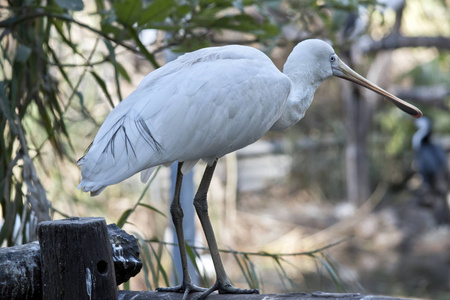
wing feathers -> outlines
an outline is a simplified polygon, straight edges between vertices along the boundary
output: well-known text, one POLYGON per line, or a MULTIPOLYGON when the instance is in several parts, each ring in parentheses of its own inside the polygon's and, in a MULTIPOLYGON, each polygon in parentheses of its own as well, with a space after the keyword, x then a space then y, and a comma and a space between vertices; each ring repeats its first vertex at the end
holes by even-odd
POLYGON ((95 140, 87 154, 79 160, 78 164, 82 167, 82 181, 80 185, 88 191, 100 189, 101 187, 116 183, 129 177, 142 169, 145 169, 147 161, 141 158, 163 152, 163 148, 160 143, 156 140, 149 127, 142 118, 133 119, 126 114, 119 118, 108 131, 104 132, 103 136, 95 140))
POLYGON ((259 51, 248 47, 238 46, 210 48, 187 54, 146 76, 137 89, 114 109, 102 125, 87 154, 78 161, 82 172, 82 179, 80 186, 83 190, 98 193, 107 186, 121 181, 142 170, 141 177, 143 181, 148 180, 152 167, 177 161, 183 161, 183 173, 187 172, 201 159, 205 159, 209 162, 226 154, 254 142, 266 133, 279 116, 279 112, 285 103, 289 92, 290 82, 285 75, 278 71, 269 58, 259 51))

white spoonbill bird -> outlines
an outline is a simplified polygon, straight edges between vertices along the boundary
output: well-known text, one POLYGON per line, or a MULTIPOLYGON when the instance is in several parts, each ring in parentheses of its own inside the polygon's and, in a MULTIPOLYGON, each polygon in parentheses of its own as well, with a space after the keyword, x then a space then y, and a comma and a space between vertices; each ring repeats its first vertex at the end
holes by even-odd
POLYGON ((81 167, 82 179, 79 187, 95 196, 108 186, 122 181, 139 172, 143 182, 147 180, 155 166, 166 165, 178 161, 178 170, 175 194, 170 209, 177 234, 183 267, 183 280, 180 286, 158 289, 162 291, 184 292, 184 299, 192 291, 203 291, 202 299, 216 289, 221 293, 258 293, 258 291, 239 289, 231 285, 223 266, 209 217, 206 196, 218 158, 255 142, 270 130, 282 130, 291 126, 301 119, 312 102, 315 91, 322 82, 333 75, 355 82, 384 96, 403 111, 417 118, 423 114, 417 108, 403 101, 360 76, 339 59, 330 45, 321 40, 311 39, 299 43, 289 56, 281 73, 264 53, 251 47, 235 45, 205 48, 184 55, 147 75, 135 90, 111 112, 104 122, 87 152, 78 162, 81 167), (193 285, 187 269, 187 260, 182 225, 183 214, 179 199, 182 177, 200 160, 206 161, 207 166, 193 202, 204 231, 216 272, 217 279, 215 284, 207 290, 193 285))

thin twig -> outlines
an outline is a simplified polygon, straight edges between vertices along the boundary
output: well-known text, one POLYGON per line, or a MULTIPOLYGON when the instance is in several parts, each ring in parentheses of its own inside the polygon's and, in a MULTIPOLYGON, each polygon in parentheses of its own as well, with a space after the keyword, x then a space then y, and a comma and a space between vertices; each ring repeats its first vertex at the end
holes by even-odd
POLYGON ((73 63, 64 63, 58 64, 49 60, 46 60, 47 63, 53 66, 59 66, 64 68, 77 67, 91 67, 105 63, 110 61, 111 60, 109 56, 105 56, 105 58, 101 60, 93 62, 88 62, 79 64, 73 63))
MULTIPOLYGON (((300 256, 302 255, 311 256, 338 245, 353 238, 352 236, 341 239, 342 240, 338 240, 338 241, 316 249, 308 251, 293 253, 270 253, 262 251, 258 252, 245 252, 233 250, 219 249, 219 252, 225 253, 236 254, 255 256, 264 256, 278 258, 278 257, 295 256, 300 256)), ((178 246, 178 244, 169 242, 161 241, 157 239, 148 239, 143 241, 147 243, 155 243, 172 246, 178 246)), ((194 246, 190 245, 190 247, 199 250, 209 250, 209 247, 194 246)))
MULTIPOLYGON (((71 86, 72 90, 72 93, 68 99, 68 101, 64 108, 60 117, 62 119, 68 110, 73 99, 76 93, 76 91, 81 83, 89 67, 90 61, 92 58, 97 48, 99 39, 96 39, 96 41, 93 48, 88 57, 86 60, 87 65, 78 80, 75 86, 73 87, 71 86)), ((36 151, 39 153, 45 144, 50 138, 54 133, 56 129, 55 125, 54 127, 52 127, 51 131, 44 140, 39 147, 36 148, 36 151)), ((88 114, 87 116, 91 119, 92 119, 88 114)), ((70 82, 69 85, 72 85, 70 82)))

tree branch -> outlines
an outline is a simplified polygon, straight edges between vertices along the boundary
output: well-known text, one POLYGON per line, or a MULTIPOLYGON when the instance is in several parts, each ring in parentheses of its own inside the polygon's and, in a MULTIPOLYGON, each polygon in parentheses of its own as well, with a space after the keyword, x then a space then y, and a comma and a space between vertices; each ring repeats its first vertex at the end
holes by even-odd
POLYGON ((395 23, 392 29, 392 33, 399 34, 402 21, 405 4, 407 2, 404 2, 400 4, 395 11, 396 13, 395 23))
POLYGON ((422 36, 410 37, 404 36, 400 34, 392 34, 378 41, 374 41, 367 46, 364 46, 362 50, 366 53, 371 53, 376 52, 382 50, 391 50, 400 48, 411 47, 435 47, 439 49, 450 50, 450 38, 441 36, 436 36, 432 37, 422 36))
POLYGON ((450 107, 446 104, 445 100, 450 96, 450 87, 442 85, 435 85, 433 86, 424 86, 416 87, 408 89, 395 89, 394 93, 400 98, 407 100, 434 106, 444 110, 450 112, 450 107))
MULTIPOLYGON (((263 251, 257 252, 249 252, 237 251, 230 249, 219 249, 219 252, 223 253, 236 254, 242 254, 252 256, 259 256, 277 258, 285 257, 290 256, 313 256, 316 254, 338 245, 349 240, 354 237, 350 236, 341 239, 337 241, 315 249, 308 251, 299 252, 295 253, 271 253, 263 251)), ((166 242, 154 239, 143 240, 147 243, 155 243, 172 246, 177 246, 177 244, 175 243, 166 242)), ((203 247, 190 245, 188 246, 192 248, 198 250, 209 250, 209 247, 203 247)))

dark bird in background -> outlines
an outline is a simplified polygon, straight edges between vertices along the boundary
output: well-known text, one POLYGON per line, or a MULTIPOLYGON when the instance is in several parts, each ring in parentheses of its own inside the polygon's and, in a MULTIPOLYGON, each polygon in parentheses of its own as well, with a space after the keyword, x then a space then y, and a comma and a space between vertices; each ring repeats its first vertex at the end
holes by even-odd
POLYGON ((438 223, 450 223, 450 212, 447 200, 447 194, 449 191, 450 179, 450 175, 448 170, 446 154, 442 147, 432 142, 432 123, 430 119, 426 117, 421 117, 423 118, 415 120, 415 124, 418 129, 413 138, 412 143, 414 151, 414 160, 416 169, 422 178, 421 197, 420 204, 423 205, 433 207, 438 223))

